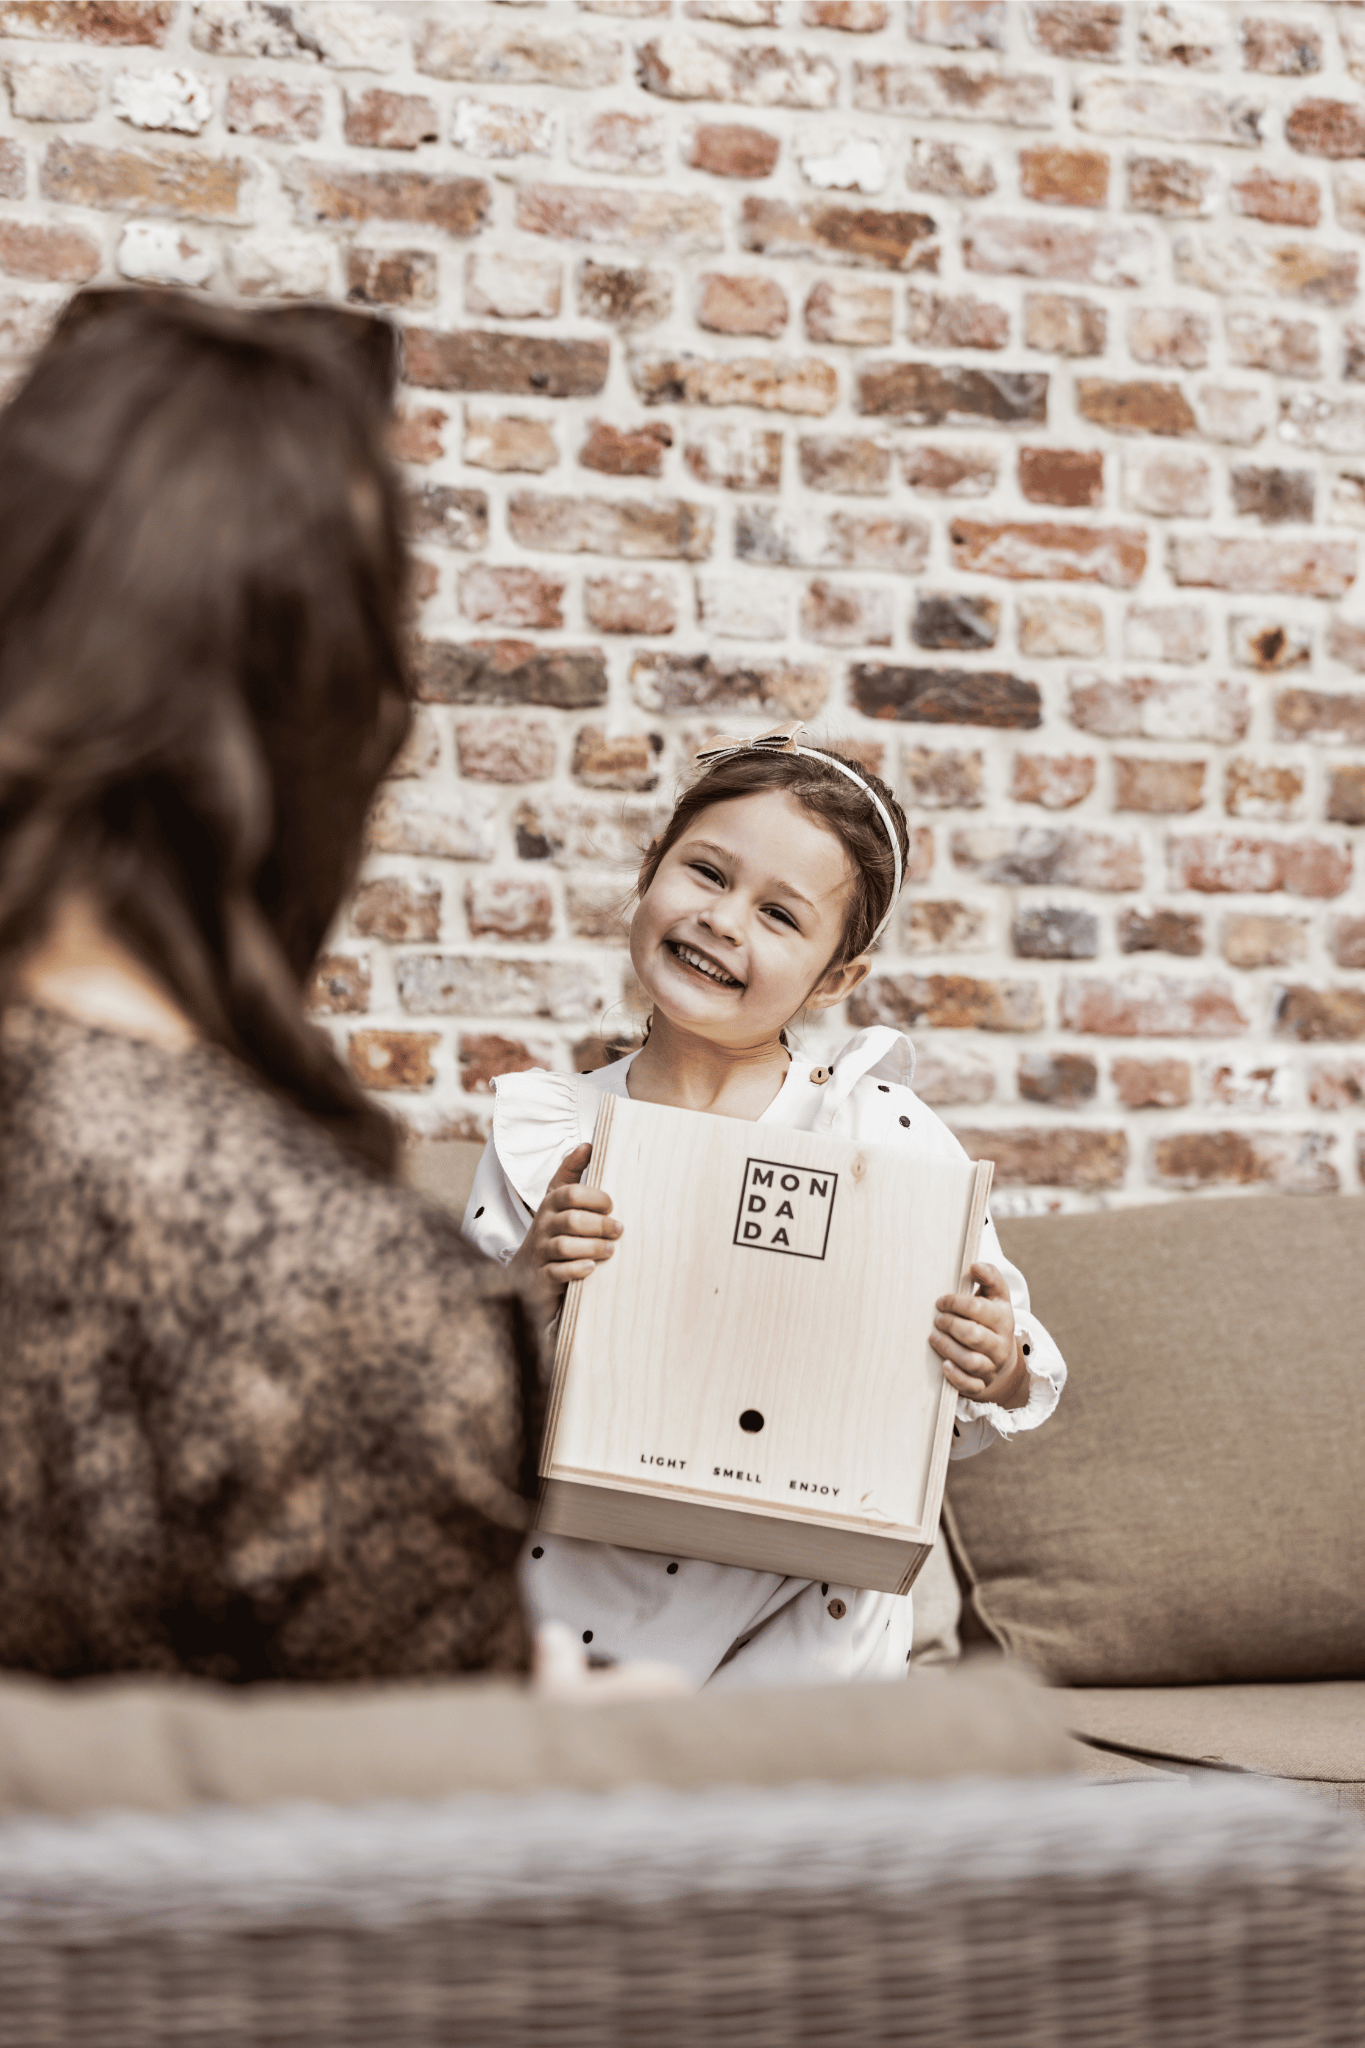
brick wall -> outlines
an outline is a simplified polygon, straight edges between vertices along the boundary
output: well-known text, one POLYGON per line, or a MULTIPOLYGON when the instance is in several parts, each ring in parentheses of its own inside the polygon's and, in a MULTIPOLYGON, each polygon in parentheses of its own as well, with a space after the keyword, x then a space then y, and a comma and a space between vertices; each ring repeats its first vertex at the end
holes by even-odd
POLYGON ((255 299, 322 293, 392 310, 408 331, 401 428, 420 570, 420 713, 409 751, 377 804, 366 871, 315 996, 357 1072, 421 1131, 461 1135, 486 1127, 489 1075, 512 1064, 589 1062, 636 1027, 619 922, 632 860, 703 736, 797 714, 853 745, 897 785, 915 821, 913 885, 849 1021, 904 1024, 920 1046, 922 1093, 998 1165, 1015 1207, 1154 1198, 1195 1188, 1358 1189, 1365 1166, 1365 913, 1354 858, 1365 807, 1365 595, 1356 595, 1365 504, 1365 9, 1354 5, 912 4, 874 0, 552 0, 546 5, 259 6, 244 0, 0 0, 0 343, 14 371, 67 288, 90 278, 157 278, 255 299))

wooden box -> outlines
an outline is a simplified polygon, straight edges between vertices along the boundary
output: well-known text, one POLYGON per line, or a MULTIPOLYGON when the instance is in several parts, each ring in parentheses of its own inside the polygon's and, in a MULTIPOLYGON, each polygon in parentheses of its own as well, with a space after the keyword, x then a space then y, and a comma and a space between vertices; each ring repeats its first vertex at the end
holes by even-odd
POLYGON ((612 1258, 566 1291, 541 1466, 540 1527, 555 1533, 885 1591, 908 1591, 936 1536, 956 1396, 928 1342, 937 1296, 956 1289, 976 1255, 992 1170, 989 1162, 908 1160, 895 1149, 605 1096, 598 1118, 588 1182, 607 1187, 625 1229, 612 1258))

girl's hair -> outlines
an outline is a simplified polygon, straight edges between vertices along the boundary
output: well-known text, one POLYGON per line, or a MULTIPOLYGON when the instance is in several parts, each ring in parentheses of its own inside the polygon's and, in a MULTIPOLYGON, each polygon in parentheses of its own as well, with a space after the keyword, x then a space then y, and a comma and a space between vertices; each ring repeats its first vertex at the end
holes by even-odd
POLYGON ((88 891, 105 923, 159 978, 206 1039, 226 1048, 360 1155, 391 1168, 397 1127, 358 1087, 303 1009, 302 986, 355 870, 370 799, 406 732, 411 713, 400 640, 405 577, 398 490, 383 447, 398 344, 384 324, 325 307, 248 314, 165 293, 130 291, 79 293, 0 420, 0 1004, 13 999, 22 956, 41 939, 64 892, 88 891))
MULTIPOLYGON (((697 779, 679 800, 666 827, 645 853, 636 888, 642 897, 651 884, 663 857, 702 812, 714 804, 775 789, 790 795, 838 836, 849 858, 853 878, 840 945, 825 972, 847 963, 865 951, 890 905, 895 884, 895 861, 886 829, 873 803, 839 770, 795 753, 744 751, 724 756, 697 779)), ((887 785, 851 757, 829 747, 821 750, 847 762, 883 802, 898 833, 903 873, 909 866, 909 833, 903 808, 887 785)))

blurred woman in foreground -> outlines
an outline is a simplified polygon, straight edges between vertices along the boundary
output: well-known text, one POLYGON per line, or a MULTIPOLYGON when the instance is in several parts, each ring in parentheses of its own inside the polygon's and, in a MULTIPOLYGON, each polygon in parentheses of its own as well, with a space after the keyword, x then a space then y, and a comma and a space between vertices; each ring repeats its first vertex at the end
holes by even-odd
POLYGON ((301 988, 354 872, 368 805, 408 726, 400 631, 404 568, 395 484, 382 450, 396 345, 389 329, 338 309, 245 314, 156 293, 82 293, 0 419, 0 1665, 60 1676, 135 1669, 318 1679, 525 1667, 530 1651, 513 1572, 524 1526, 535 1352, 513 1286, 463 1248, 455 1223, 394 1184, 395 1128, 361 1093, 303 1011, 301 988))

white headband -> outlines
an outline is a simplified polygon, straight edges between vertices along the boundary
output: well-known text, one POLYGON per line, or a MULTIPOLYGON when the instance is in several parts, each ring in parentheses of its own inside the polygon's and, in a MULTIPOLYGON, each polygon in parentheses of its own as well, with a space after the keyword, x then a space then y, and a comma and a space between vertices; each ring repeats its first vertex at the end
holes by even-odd
POLYGON ((797 721, 787 725, 777 726, 753 738, 718 737, 696 752, 696 760, 708 767, 722 758, 749 751, 764 754, 788 754, 819 760, 834 768, 857 786, 874 806, 884 826, 893 855, 894 865, 893 887, 886 911, 867 943, 869 947, 880 937, 890 920, 902 885, 903 867, 898 832, 886 807, 862 775, 848 763, 838 757, 801 744, 807 735, 804 723, 797 721))

